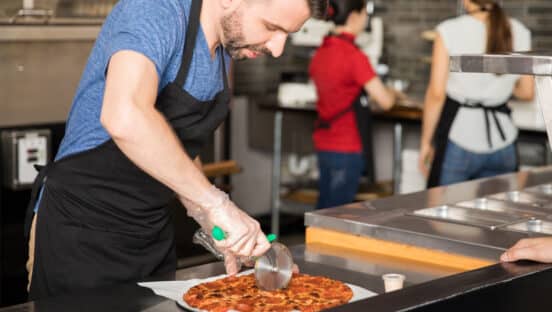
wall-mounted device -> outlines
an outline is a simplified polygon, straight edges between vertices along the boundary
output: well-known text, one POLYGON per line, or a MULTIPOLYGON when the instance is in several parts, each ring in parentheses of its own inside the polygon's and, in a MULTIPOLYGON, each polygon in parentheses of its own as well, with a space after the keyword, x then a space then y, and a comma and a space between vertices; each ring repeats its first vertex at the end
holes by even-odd
POLYGON ((51 133, 49 129, 31 129, 27 130, 10 130, 2 131, 1 136, 2 149, 3 181, 5 186, 14 190, 29 188, 32 184, 37 174, 37 171, 34 166, 38 165, 42 166, 47 164, 50 159, 51 149, 51 133))

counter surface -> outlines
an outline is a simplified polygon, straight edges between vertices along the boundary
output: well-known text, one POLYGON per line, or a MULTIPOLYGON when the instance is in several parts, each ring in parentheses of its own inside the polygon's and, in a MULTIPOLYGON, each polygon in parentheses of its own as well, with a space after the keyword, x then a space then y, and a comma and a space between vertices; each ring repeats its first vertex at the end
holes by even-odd
POLYGON ((513 231, 511 225, 528 221, 533 217, 542 219, 544 223, 552 219, 552 198, 544 193, 536 195, 532 190, 527 190, 523 196, 528 197, 532 196, 539 204, 530 204, 505 200, 503 195, 512 191, 523 190, 533 186, 550 183, 552 179, 552 166, 530 171, 504 175, 492 178, 476 180, 404 195, 386 198, 318 211, 306 213, 305 218, 306 225, 374 238, 496 261, 501 253, 520 239, 532 236, 549 234, 544 232, 513 231), (452 220, 443 207, 443 216, 429 217, 417 214, 417 210, 434 207, 442 207, 447 205, 464 212, 458 220, 452 220), (490 207, 486 210, 482 208, 478 209, 466 205, 471 201, 480 198, 498 204, 492 212, 490 207), (488 224, 475 224, 473 217, 481 214, 488 224))
MULTIPOLYGON (((500 229, 492 230, 479 227, 427 219, 404 214, 418 209, 459 202, 507 191, 523 189, 552 181, 552 167, 431 189, 426 191, 318 211, 306 215, 307 225, 391 240, 397 240, 415 245, 425 244, 432 248, 481 257, 496 258, 501 251, 528 234, 500 229)), ((381 294, 383 290, 382 274, 389 273, 400 273, 406 276, 406 286, 403 290, 378 296, 336 309, 340 311, 364 311, 368 305, 371 311, 391 311, 414 308, 490 287, 533 276, 541 276, 535 280, 547 280, 552 272, 552 265, 530 263, 506 264, 501 263, 477 270, 456 274, 447 268, 416 262, 406 262, 396 258, 357 252, 343 248, 316 244, 291 247, 294 259, 304 273, 324 275, 360 286, 381 294)), ((0 309, 1 312, 42 311, 181 311, 174 302, 155 295, 148 289, 130 283, 90 290, 83 293, 43 300, 0 309)), ((219 262, 185 269, 163 276, 156 276, 146 280, 180 280, 209 277, 224 273, 223 264, 219 262)), ((552 208, 541 207, 545 212, 552 208)))
MULTIPOLYGON (((552 268, 548 265, 531 263, 521 263, 517 264, 499 264, 487 268, 437 279, 443 274, 432 274, 430 283, 414 283, 408 280, 411 276, 407 271, 407 287, 402 290, 381 295, 335 309, 339 311, 366 311, 366 307, 370 306, 370 311, 393 311, 418 307, 487 287, 536 274, 550 272, 552 268)), ((175 302, 156 295, 150 290, 139 286, 134 283, 130 283, 95 289, 81 293, 38 301, 0 309, 1 312, 13 312, 36 311, 44 312, 73 311, 142 311, 146 312, 167 311, 182 311, 175 302)), ((295 259, 303 272, 318 275, 324 275, 367 288, 380 294, 383 292, 383 285, 378 269, 388 270, 381 264, 364 262, 360 271, 354 264, 354 256, 340 251, 338 255, 329 256, 326 251, 298 246, 291 248, 295 259)), ((147 280, 182 280, 207 277, 222 274, 224 270, 222 263, 218 262, 176 271, 176 273, 152 278, 147 280)))
MULTIPOLYGON (((520 130, 545 134, 546 130, 543 118, 537 104, 533 102, 526 102, 514 100, 508 104, 512 110, 512 118, 515 124, 520 130)), ((381 120, 385 120, 420 123, 422 118, 423 95, 412 94, 408 94, 406 98, 401 101, 389 111, 374 111, 374 117, 381 120)), ((265 108, 296 112, 314 113, 316 109, 314 103, 300 103, 296 105, 283 105, 277 102, 276 96, 268 96, 259 101, 261 107, 265 108)))

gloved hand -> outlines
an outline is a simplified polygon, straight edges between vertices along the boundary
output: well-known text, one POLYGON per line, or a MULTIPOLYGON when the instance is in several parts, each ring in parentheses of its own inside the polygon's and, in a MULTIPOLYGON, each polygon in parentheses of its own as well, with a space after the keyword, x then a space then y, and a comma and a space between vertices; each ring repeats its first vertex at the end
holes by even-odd
POLYGON ((188 215, 195 219, 207 233, 211 233, 211 231, 215 225, 220 227, 226 234, 226 239, 219 241, 215 241, 216 248, 227 255, 227 272, 230 267, 238 267, 234 263, 238 257, 260 256, 271 246, 261 230, 259 223, 241 210, 229 199, 227 194, 213 186, 207 193, 193 200, 180 197, 180 199, 187 209, 188 215))

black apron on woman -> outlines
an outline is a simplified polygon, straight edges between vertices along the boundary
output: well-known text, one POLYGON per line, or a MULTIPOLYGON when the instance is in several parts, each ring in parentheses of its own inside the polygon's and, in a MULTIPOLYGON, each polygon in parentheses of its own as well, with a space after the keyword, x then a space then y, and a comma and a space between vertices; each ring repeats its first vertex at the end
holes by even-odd
MULTIPOLYGON (((106 142, 92 149, 68 156, 50 164, 41 170, 34 184, 31 202, 28 209, 26 231, 30 229, 34 206, 41 188, 43 193, 38 212, 36 227, 35 258, 30 291, 30 299, 34 300, 82 289, 121 282, 135 281, 150 275, 176 270, 176 260, 173 227, 167 206, 176 196, 173 191, 143 171, 124 155, 111 138, 106 142)), ((197 34, 202 0, 193 0, 181 64, 176 79, 161 90, 155 105, 173 128, 191 158, 195 158, 208 138, 227 115, 230 96, 224 61, 224 50, 221 54, 224 88, 210 101, 199 101, 183 89, 191 62, 197 34)))
MULTIPOLYGON (((329 129, 333 123, 351 111, 354 112, 356 124, 361 141, 363 150, 362 152, 364 159, 364 175, 367 179, 369 183, 375 182, 373 154, 372 121, 372 113, 369 105, 367 93, 362 88, 359 94, 349 106, 330 117, 326 119, 318 118, 315 123, 315 129, 329 129)), ((336 35, 337 38, 347 41, 358 48, 354 42, 349 38, 344 36, 336 35)))
POLYGON ((446 100, 436 127, 432 142, 435 151, 427 184, 427 188, 438 186, 440 185, 440 179, 450 130, 460 107, 472 109, 480 109, 484 115, 485 121, 487 141, 490 148, 492 145, 491 134, 490 127, 490 118, 492 118, 498 130, 502 140, 506 140, 506 137, 498 119, 496 115, 498 113, 502 113, 511 116, 511 111, 506 103, 491 107, 485 106, 480 103, 468 104, 461 103, 447 96, 446 100))

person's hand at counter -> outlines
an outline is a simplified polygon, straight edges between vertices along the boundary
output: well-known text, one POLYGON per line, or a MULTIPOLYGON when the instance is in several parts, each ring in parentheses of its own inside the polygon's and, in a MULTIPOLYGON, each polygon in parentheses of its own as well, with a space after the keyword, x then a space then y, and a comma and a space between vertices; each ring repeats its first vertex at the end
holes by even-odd
POLYGON ((386 111, 392 108, 395 104, 397 99, 397 95, 395 91, 385 86, 379 77, 375 77, 364 84, 364 89, 377 104, 381 109, 386 111))
POLYGON ((548 263, 552 263, 552 237, 543 237, 539 238, 522 239, 500 256, 500 260, 504 262, 511 262, 519 260, 531 260, 535 261, 548 263))
POLYGON ((425 177, 428 177, 431 168, 431 164, 433 160, 434 154, 434 148, 431 144, 427 143, 429 144, 423 144, 421 145, 419 157, 418 164, 419 169, 425 177))

